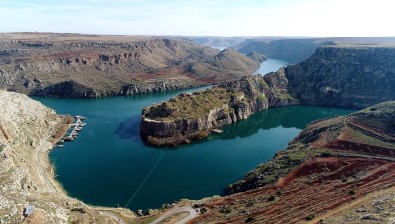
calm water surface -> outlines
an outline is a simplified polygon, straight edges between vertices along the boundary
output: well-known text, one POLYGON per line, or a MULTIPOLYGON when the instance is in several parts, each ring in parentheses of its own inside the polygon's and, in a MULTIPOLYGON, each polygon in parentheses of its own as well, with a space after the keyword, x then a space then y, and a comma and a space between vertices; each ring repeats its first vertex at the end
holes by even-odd
POLYGON ((108 206, 119 206, 123 207, 132 199, 128 206, 132 209, 159 207, 164 203, 169 203, 182 198, 198 199, 203 197, 221 194, 225 186, 236 181, 259 164, 272 158, 275 152, 285 148, 290 140, 297 135, 306 124, 316 119, 350 113, 349 110, 299 106, 269 109, 255 114, 246 120, 223 128, 224 133, 220 135, 213 135, 209 139, 177 148, 155 148, 144 145, 139 135, 139 118, 142 108, 155 102, 166 100, 181 92, 172 92, 163 94, 154 94, 129 97, 113 97, 97 99, 69 99, 35 98, 44 104, 55 109, 58 113, 65 114, 82 115, 87 117, 87 126, 80 132, 80 136, 76 141, 69 143, 63 148, 56 148, 51 152, 50 157, 56 168, 57 178, 69 194, 90 204, 108 206))
MULTIPOLYGON (((77 99, 35 98, 61 114, 83 115, 87 117, 87 126, 81 131, 77 140, 66 144, 65 148, 56 148, 51 152, 50 157, 55 166, 58 180, 70 195, 93 205, 129 207, 134 210, 158 207, 165 203, 169 203, 182 198, 198 199, 209 196, 221 194, 225 186, 235 182, 259 164, 272 158, 275 152, 285 148, 288 142, 293 138, 310 122, 317 119, 351 113, 351 110, 298 106, 282 108, 274 108, 259 112, 253 115, 247 120, 223 127, 224 132, 220 135, 213 135, 208 139, 189 145, 173 148, 155 148, 144 145, 139 134, 140 113, 143 107, 168 99, 182 92, 189 92, 193 90, 141 95, 130 97, 112 97, 96 99, 77 99)), ((269 71, 275 71, 286 63, 274 59, 270 59, 262 64, 259 73, 265 74, 269 71)))
POLYGON ((280 68, 289 65, 289 63, 283 60, 276 59, 272 59, 268 58, 266 61, 262 62, 260 67, 257 71, 253 73, 254 75, 259 74, 264 75, 270 72, 274 72, 278 70, 280 68))

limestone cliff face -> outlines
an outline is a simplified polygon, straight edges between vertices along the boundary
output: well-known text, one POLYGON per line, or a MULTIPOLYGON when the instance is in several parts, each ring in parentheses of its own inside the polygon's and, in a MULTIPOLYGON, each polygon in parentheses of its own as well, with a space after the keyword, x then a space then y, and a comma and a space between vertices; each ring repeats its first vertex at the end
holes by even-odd
POLYGON ((196 45, 186 41, 175 38, 116 36, 72 35, 42 34, 26 33, 22 34, 0 34, 0 88, 35 95, 63 97, 96 97, 112 95, 125 95, 146 92, 164 91, 168 89, 183 88, 190 86, 196 86, 238 79, 245 74, 252 74, 259 66, 259 62, 237 52, 230 50, 220 51, 216 49, 196 45))
POLYGON ((269 74, 264 78, 272 89, 285 89, 289 95, 299 100, 300 104, 311 105, 338 106, 344 107, 363 108, 383 101, 395 99, 395 48, 391 47, 372 46, 343 46, 321 47, 307 60, 301 63, 295 65, 291 65, 274 73, 269 74))
POLYGON ((192 139, 198 134, 203 135, 202 131, 207 132, 214 128, 248 118, 253 112, 268 108, 268 101, 265 95, 265 83, 261 77, 245 77, 238 81, 229 82, 207 90, 190 94, 182 94, 168 101, 145 108, 142 112, 140 131, 142 135, 149 143, 157 145, 169 145, 183 143, 192 139))

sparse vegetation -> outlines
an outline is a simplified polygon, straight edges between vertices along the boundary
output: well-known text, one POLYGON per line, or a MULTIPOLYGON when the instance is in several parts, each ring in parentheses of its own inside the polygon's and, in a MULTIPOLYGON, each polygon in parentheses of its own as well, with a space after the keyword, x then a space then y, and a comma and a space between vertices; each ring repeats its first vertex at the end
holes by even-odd
POLYGON ((245 223, 249 223, 255 221, 255 218, 253 217, 249 217, 243 222, 245 223))
POLYGON ((66 115, 61 117, 61 122, 60 122, 57 124, 56 124, 54 132, 51 137, 52 137, 53 144, 54 143, 64 135, 64 134, 70 126, 70 125, 73 121, 73 117, 70 115, 66 115))
POLYGON ((315 216, 314 214, 310 214, 304 218, 306 219, 304 220, 308 221, 312 220, 316 217, 315 216))
POLYGON ((199 118, 207 116, 212 109, 226 107, 231 97, 231 93, 227 92, 226 89, 219 87, 215 87, 208 90, 203 91, 192 94, 181 94, 178 96, 173 98, 166 102, 156 105, 151 108, 147 112, 145 116, 153 119, 160 120, 186 119, 195 118, 199 118))
POLYGON ((270 195, 272 196, 269 196, 267 200, 270 202, 275 201, 276 197, 274 195, 270 195))

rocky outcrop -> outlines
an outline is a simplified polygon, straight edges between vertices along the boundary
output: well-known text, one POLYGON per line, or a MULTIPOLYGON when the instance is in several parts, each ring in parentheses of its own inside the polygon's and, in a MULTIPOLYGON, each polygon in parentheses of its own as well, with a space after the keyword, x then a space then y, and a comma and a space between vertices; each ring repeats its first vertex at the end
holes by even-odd
POLYGON ((255 51, 253 51, 245 55, 247 56, 254 60, 259 61, 261 63, 267 60, 267 59, 264 55, 260 54, 255 51))
POLYGON ((261 76, 252 77, 248 76, 236 81, 226 83, 201 92, 197 92, 192 94, 182 94, 168 101, 145 108, 142 112, 140 128, 140 132, 142 136, 149 144, 158 145, 175 145, 188 142, 196 138, 200 139, 206 136, 209 131, 214 128, 248 118, 254 112, 268 108, 268 101, 265 95, 265 86, 261 76))
POLYGON ((360 46, 343 46, 321 47, 307 60, 301 63, 288 66, 284 69, 280 69, 278 72, 269 74, 264 77, 266 81, 272 89, 276 90, 281 89, 304 105, 315 105, 362 108, 381 102, 395 99, 395 48, 382 46, 360 46))
POLYGON ((68 98, 66 97, 77 98, 92 98, 100 96, 100 95, 91 88, 88 87, 78 83, 72 80, 69 80, 64 82, 55 84, 41 89, 37 89, 32 92, 32 95, 39 96, 63 97, 68 98))
POLYGON ((96 97, 112 95, 125 95, 143 92, 162 91, 169 89, 184 88, 190 86, 198 86, 239 79, 242 76, 253 73, 259 66, 259 62, 237 52, 230 50, 220 51, 212 48, 199 46, 178 38, 112 36, 40 34, 28 33, 0 34, 0 88, 29 94, 62 97, 96 97), (60 90, 67 90, 63 94, 60 90))

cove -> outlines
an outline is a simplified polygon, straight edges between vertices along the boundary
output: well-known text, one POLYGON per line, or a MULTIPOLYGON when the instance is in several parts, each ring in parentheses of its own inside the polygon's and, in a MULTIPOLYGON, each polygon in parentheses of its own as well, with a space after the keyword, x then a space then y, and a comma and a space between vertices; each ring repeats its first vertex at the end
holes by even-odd
POLYGON ((285 148, 288 142, 297 135, 304 126, 313 120, 351 113, 350 110, 327 108, 298 106, 279 108, 273 108, 256 113, 246 120, 223 127, 224 132, 220 135, 213 135, 205 140, 177 148, 155 148, 144 145, 139 135, 139 125, 141 109, 147 105, 169 99, 183 91, 151 94, 128 97, 112 97, 96 99, 75 99, 33 98, 54 109, 61 114, 79 114, 87 117, 87 126, 81 131, 78 140, 66 144, 64 148, 55 148, 50 154, 50 160, 54 164, 58 180, 70 196, 75 197, 89 204, 107 206, 119 206, 124 207, 127 203, 129 208, 134 210, 160 207, 165 203, 169 203, 182 198, 196 199, 221 194, 225 186, 235 182, 258 165, 272 158, 275 152, 285 148))

